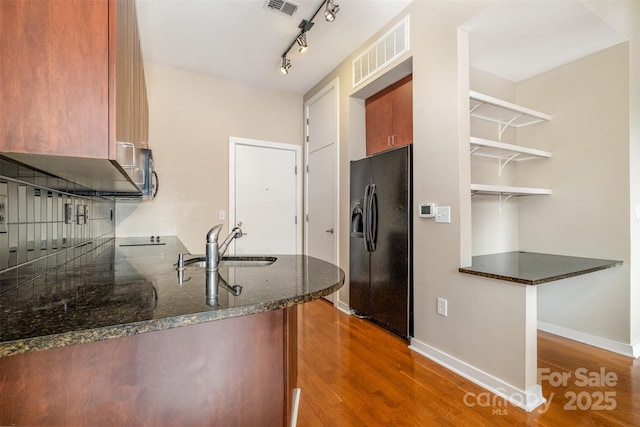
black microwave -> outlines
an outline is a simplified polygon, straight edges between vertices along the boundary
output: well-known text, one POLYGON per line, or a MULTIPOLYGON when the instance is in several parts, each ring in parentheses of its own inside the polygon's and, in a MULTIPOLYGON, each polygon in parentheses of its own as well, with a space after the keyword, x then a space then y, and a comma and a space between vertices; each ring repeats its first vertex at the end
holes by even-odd
POLYGON ((155 171, 153 162, 152 149, 140 149, 140 167, 143 171, 143 182, 141 186, 142 197, 146 200, 153 199, 157 195, 158 187, 159 186, 157 173, 155 171))

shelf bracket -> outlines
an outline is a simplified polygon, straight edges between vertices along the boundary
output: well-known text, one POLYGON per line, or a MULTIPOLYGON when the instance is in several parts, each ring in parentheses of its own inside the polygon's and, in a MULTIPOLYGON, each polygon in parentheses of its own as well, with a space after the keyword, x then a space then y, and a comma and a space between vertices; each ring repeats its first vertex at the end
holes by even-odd
POLYGON ((502 138, 503 134, 508 127, 516 120, 525 115, 522 113, 516 115, 510 119, 510 120, 505 123, 498 123, 498 141, 502 142, 502 138))
POLYGON ((515 194, 508 194, 503 200, 503 193, 500 193, 499 196, 499 212, 502 213, 502 208, 503 204, 507 202, 507 201, 515 196, 515 194))
POLYGON ((512 155, 505 158, 500 158, 498 159, 499 167, 498 175, 501 176, 503 170, 506 165, 510 162, 518 157, 520 155, 517 153, 512 155))
POLYGON ((470 153, 470 155, 474 155, 477 151, 481 149, 482 148, 478 146, 478 147, 471 148, 470 153))
POLYGON ((510 199, 516 196, 515 194, 508 194, 504 200, 503 199, 503 203, 505 203, 510 199))
POLYGON ((470 107, 470 112, 468 113, 472 114, 476 109, 485 104, 484 102, 479 102, 477 105, 471 108, 470 107))

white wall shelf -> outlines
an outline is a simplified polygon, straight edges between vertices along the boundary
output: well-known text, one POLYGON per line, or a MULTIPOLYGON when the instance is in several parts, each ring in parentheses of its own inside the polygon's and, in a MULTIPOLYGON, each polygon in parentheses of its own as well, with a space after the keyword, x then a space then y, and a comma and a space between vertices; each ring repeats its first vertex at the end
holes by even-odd
POLYGON ((547 114, 515 104, 473 91, 469 91, 471 116, 503 124, 509 123, 510 126, 519 127, 550 120, 551 116, 547 114))
POLYGON ((470 105, 470 116, 493 122, 498 123, 498 139, 501 140, 502 135, 509 126, 517 128, 550 120, 551 116, 541 112, 496 98, 473 91, 469 91, 470 105))
MULTIPOLYGON (((498 124, 498 141, 474 137, 470 138, 470 155, 498 159, 498 174, 501 175, 505 166, 512 161, 520 161, 552 157, 551 152, 502 142, 501 139, 504 132, 509 126, 517 128, 550 120, 552 116, 528 108, 473 91, 469 91, 470 105, 470 116, 493 122, 498 124)), ((543 195, 552 195, 552 190, 543 188, 521 187, 498 185, 470 184, 471 195, 490 195, 499 197, 500 206, 511 198, 520 196, 543 195)))
POLYGON ((548 158, 552 157, 552 153, 547 151, 511 144, 485 139, 474 137, 470 137, 471 149, 471 154, 500 159, 505 159, 515 155, 519 156, 513 160, 520 161, 541 158, 548 158))
POLYGON ((513 197, 519 196, 542 195, 552 195, 552 190, 543 188, 523 187, 503 186, 479 184, 471 184, 470 188, 472 196, 477 194, 480 195, 495 195, 500 197, 500 205, 513 197))
POLYGON ((493 158, 498 159, 499 175, 501 175, 504 168, 510 161, 522 161, 534 159, 547 158, 552 157, 552 153, 546 151, 490 140, 474 137, 470 137, 470 155, 493 158))
POLYGON ((471 184, 471 191, 475 194, 483 194, 496 195, 500 194, 517 196, 536 195, 548 195, 552 194, 552 190, 543 188, 524 187, 502 186, 495 185, 475 184, 471 184))

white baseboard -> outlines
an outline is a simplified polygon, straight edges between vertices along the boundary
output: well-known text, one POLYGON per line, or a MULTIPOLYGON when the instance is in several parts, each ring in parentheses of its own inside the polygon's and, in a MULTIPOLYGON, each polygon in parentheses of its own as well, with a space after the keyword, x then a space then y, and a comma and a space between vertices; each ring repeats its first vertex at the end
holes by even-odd
MULTIPOLYGON (((417 352, 482 387, 516 406, 521 408, 529 412, 546 402, 539 385, 534 386, 532 389, 526 391, 518 389, 493 376, 441 351, 412 337, 409 348, 417 352)), ((473 396, 466 402, 467 396, 465 396, 465 404, 473 405, 474 401, 473 396)), ((500 407, 498 402, 497 409, 500 407)))
POLYGON ((538 320, 537 324, 537 328, 542 331, 583 343, 603 349, 634 358, 640 357, 640 342, 633 344, 627 344, 575 330, 538 320))
POLYGON ((336 308, 337 308, 341 311, 349 315, 353 314, 348 304, 339 300, 336 306, 336 308))
POLYGON ((299 402, 300 398, 301 390, 300 388, 295 388, 293 389, 292 400, 292 405, 291 416, 289 426, 292 427, 296 427, 297 423, 298 416, 299 402))

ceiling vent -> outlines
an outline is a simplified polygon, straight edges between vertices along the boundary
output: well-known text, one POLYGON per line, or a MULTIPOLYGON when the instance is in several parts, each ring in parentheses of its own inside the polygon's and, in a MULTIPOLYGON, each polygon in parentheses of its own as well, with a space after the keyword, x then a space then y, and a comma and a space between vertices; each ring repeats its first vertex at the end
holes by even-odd
POLYGON ((398 23, 360 55, 353 60, 353 86, 354 88, 373 76, 387 65, 409 50, 409 17, 408 15, 398 23))
POLYGON ((268 10, 289 16, 293 16, 297 10, 299 6, 298 4, 289 1, 283 0, 267 0, 264 7, 268 10))

